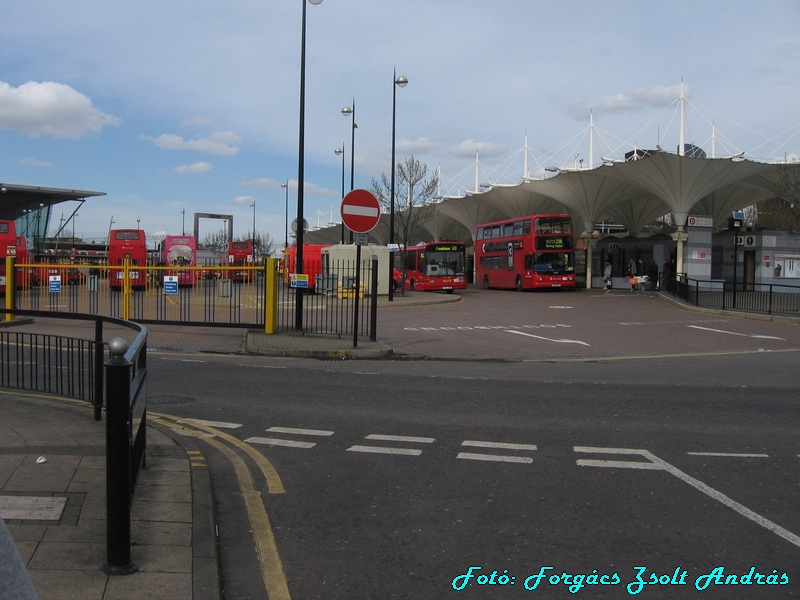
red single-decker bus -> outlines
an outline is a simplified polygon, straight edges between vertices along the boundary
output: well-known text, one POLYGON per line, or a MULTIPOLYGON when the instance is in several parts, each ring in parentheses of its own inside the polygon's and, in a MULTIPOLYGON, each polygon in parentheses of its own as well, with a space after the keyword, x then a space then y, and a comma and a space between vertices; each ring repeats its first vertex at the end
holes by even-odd
POLYGON ((476 280, 485 288, 501 288, 521 290, 532 289, 575 289, 574 250, 571 219, 568 214, 539 214, 530 216, 484 224, 477 226, 475 249, 476 280))
POLYGON ((429 291, 444 291, 451 294, 455 290, 464 290, 467 286, 465 244, 460 242, 435 242, 408 247, 398 252, 395 258, 395 267, 403 274, 406 290, 429 291))

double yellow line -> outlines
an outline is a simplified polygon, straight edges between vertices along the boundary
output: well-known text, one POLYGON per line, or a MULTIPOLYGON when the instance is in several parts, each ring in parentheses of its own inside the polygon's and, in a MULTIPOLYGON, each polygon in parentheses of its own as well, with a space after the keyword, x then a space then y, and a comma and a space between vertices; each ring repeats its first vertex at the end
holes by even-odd
POLYGON ((270 495, 284 493, 285 489, 277 472, 267 459, 248 444, 226 433, 195 421, 161 413, 148 413, 149 420, 187 435, 195 437, 221 452, 233 466, 249 519, 267 596, 271 600, 291 600, 285 575, 261 493, 255 487, 250 470, 237 450, 245 454, 252 459, 266 480, 270 495))

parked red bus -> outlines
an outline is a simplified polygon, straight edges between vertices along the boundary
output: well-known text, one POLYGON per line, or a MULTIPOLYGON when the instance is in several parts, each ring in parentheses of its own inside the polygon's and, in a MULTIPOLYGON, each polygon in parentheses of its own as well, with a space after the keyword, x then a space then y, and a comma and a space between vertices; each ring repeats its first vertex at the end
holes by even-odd
MULTIPOLYGON (((41 284, 41 274, 38 268, 33 266, 29 266, 25 267, 17 266, 15 270, 15 284, 17 289, 26 289, 41 284)), ((33 241, 23 236, 16 236, 16 265, 33 265, 35 260, 33 241)))
POLYGON ((17 243, 17 239, 15 222, 10 220, 0 220, 0 293, 5 293, 6 287, 6 259, 10 247, 15 254, 17 243))
MULTIPOLYGON (((147 256, 145 232, 139 229, 118 229, 110 231, 108 252, 109 260, 109 284, 111 289, 118 290, 123 287, 123 270, 117 266, 123 264, 124 259, 129 258, 131 267, 140 266, 144 268, 147 264, 147 256)), ((146 269, 130 269, 130 283, 133 288, 142 289, 146 288, 146 269)))
MULTIPOLYGON (((308 275, 308 289, 310 290, 315 288, 317 276, 322 273, 322 250, 330 246, 327 244, 303 244, 303 273, 308 275)), ((282 276, 284 283, 289 284, 291 280, 291 276, 297 272, 297 246, 294 244, 283 250, 283 259, 284 267, 282 276)))
POLYGON ((539 214, 530 216, 479 225, 477 229, 475 247, 476 282, 480 282, 483 288, 532 289, 563 288, 575 289, 574 250, 571 220, 569 214, 539 214))
POLYGON ((185 268, 196 266, 196 258, 197 254, 196 241, 193 236, 177 236, 167 235, 159 246, 161 265, 175 267, 175 270, 168 270, 162 271, 163 275, 178 276, 178 286, 195 286, 197 270, 185 268))
POLYGON ((455 290, 464 290, 467 286, 465 244, 460 242, 433 242, 405 248, 395 256, 395 268, 405 274, 405 290, 432 291, 444 291, 451 294, 455 290))
MULTIPOLYGON (((254 258, 252 241, 233 241, 228 243, 228 248, 227 252, 228 258, 228 266, 243 266, 250 267, 254 266, 254 258)), ((228 272, 229 276, 231 280, 241 282, 253 280, 254 270, 234 270, 228 272)))

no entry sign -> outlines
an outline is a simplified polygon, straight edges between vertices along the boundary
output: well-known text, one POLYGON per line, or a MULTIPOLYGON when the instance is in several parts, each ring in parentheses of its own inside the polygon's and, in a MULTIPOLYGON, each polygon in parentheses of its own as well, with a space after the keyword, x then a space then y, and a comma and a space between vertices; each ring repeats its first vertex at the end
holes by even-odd
POLYGON ((366 190, 360 189, 356 189, 347 194, 343 200, 341 206, 341 215, 343 223, 352 231, 356 233, 366 233, 372 230, 378 224, 380 217, 380 207, 377 199, 373 194, 366 190))

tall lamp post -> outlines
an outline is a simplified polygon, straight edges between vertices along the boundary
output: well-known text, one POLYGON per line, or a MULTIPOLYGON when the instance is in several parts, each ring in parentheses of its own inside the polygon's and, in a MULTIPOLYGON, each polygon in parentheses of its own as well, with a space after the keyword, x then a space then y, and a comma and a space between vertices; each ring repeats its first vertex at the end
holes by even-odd
MULTIPOLYGON (((337 156, 340 155, 342 156, 342 167, 341 190, 342 199, 344 199, 345 193, 345 161, 344 142, 341 148, 337 148, 333 151, 337 156)), ((343 220, 341 226, 341 244, 344 244, 344 230, 345 228, 343 220)))
MULTIPOLYGON (((354 149, 355 131, 357 128, 357 124, 355 118, 355 100, 353 98, 352 107, 346 106, 340 111, 346 117, 351 116, 351 161, 350 184, 350 190, 354 190, 354 149)), ((350 243, 353 243, 353 232, 351 231, 349 235, 349 239, 350 243)))
POLYGON ((284 230, 285 236, 284 245, 284 249, 288 248, 288 203, 289 185, 288 178, 284 183, 281 183, 281 188, 285 188, 285 225, 284 230))
MULTIPOLYGON (((322 0, 302 0, 301 35, 300 87, 299 102, 298 170, 297 211, 297 226, 296 239, 297 243, 296 262, 296 274, 303 274, 303 256, 304 218, 303 211, 304 179, 304 132, 305 110, 305 61, 306 39, 306 2, 316 5, 321 4, 322 0)), ((303 330, 303 288, 295 288, 295 329, 299 331, 303 330)))
MULTIPOLYGON (((408 83, 408 79, 404 76, 396 76, 396 68, 393 73, 392 124, 391 172, 390 185, 390 245, 395 243, 395 156, 396 124, 396 91, 397 87, 405 87, 408 83)), ((392 259, 389 262, 389 283, 388 300, 393 301, 394 292, 393 287, 393 268, 392 259)))
POLYGON ((253 202, 249 204, 253 209, 253 222, 251 240, 253 248, 253 252, 254 262, 255 264, 256 248, 256 202, 254 199, 253 202))

